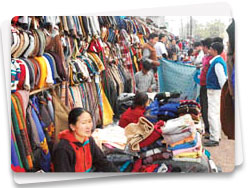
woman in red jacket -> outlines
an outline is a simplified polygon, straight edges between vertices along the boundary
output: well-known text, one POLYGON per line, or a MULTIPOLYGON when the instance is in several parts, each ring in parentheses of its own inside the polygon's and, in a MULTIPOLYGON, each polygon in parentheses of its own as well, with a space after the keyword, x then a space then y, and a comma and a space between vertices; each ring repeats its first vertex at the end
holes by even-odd
POLYGON ((118 172, 118 169, 110 162, 106 158, 91 136, 93 126, 92 117, 90 113, 82 108, 74 108, 69 114, 68 120, 69 124, 69 129, 64 131, 60 132, 59 136, 60 142, 55 146, 53 154, 53 163, 55 172, 88 172, 92 171, 93 167, 98 171, 103 172, 118 172))
POLYGON ((119 126, 123 128, 124 128, 130 123, 137 123, 140 117, 144 116, 145 110, 146 105, 147 107, 148 100, 148 96, 147 94, 143 92, 140 92, 136 94, 134 100, 133 105, 126 110, 121 116, 119 122, 119 126))

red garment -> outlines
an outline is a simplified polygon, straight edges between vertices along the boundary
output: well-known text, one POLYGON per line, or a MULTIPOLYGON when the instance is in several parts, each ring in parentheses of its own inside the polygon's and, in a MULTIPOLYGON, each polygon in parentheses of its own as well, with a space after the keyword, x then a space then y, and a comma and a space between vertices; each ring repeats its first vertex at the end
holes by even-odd
POLYGON ((20 68, 21 72, 19 81, 17 87, 18 89, 22 90, 23 89, 23 85, 25 81, 26 74, 26 70, 24 65, 23 64, 20 60, 16 60, 17 63, 18 61, 20 68))
POLYGON ((159 164, 153 164, 146 166, 142 166, 139 172, 154 172, 157 167, 158 169, 159 164))
POLYGON ((133 168, 132 172, 139 172, 140 169, 142 165, 142 159, 140 158, 137 160, 136 160, 133 166, 133 168))
POLYGON ((209 63, 210 61, 213 57, 209 55, 207 55, 203 57, 202 62, 203 67, 201 71, 200 78, 200 84, 201 86, 205 86, 206 84, 206 78, 209 66, 209 63))
POLYGON ((144 116, 145 108, 141 106, 137 106, 137 107, 133 109, 132 110, 130 106, 121 116, 119 122, 119 126, 123 128, 125 128, 128 124, 133 123, 137 123, 139 119, 139 118, 144 116))
POLYGON ((82 144, 81 142, 80 146, 78 145, 79 141, 77 140, 73 134, 73 133, 68 130, 64 130, 66 131, 62 131, 59 135, 59 139, 63 139, 68 140, 74 151, 76 156, 75 172, 84 172, 89 170, 92 166, 92 159, 90 146, 89 139, 86 139, 82 144))
POLYGON ((182 49, 182 42, 179 42, 178 45, 180 49, 181 51, 182 49))
POLYGON ((25 169, 20 167, 21 166, 14 166, 12 163, 11 165, 11 169, 15 172, 25 172, 25 169))
POLYGON ((164 121, 161 120, 154 125, 154 129, 152 133, 144 140, 139 143, 141 149, 142 148, 150 145, 160 138, 162 136, 162 132, 161 127, 164 126, 164 121))
POLYGON ((223 51, 220 55, 226 63, 227 60, 227 56, 226 52, 223 51))

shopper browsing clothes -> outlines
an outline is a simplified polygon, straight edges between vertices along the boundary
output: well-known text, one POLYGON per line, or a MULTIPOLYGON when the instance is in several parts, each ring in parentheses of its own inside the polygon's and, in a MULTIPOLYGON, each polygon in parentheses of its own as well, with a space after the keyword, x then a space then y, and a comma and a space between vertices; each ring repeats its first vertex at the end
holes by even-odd
POLYGON ((100 149, 96 144, 94 140, 91 136, 92 128, 93 126, 92 117, 90 113, 82 108, 74 108, 69 114, 68 121, 69 125, 69 129, 62 132, 59 135, 60 142, 56 145, 53 154, 53 160, 54 168, 55 172, 88 172, 92 171, 93 167, 100 172, 117 172, 118 170, 112 163, 108 161, 100 149))
POLYGON ((212 57, 213 55, 213 59, 211 59, 209 63, 210 65, 207 75, 206 84, 207 89, 208 107, 208 116, 210 135, 209 141, 205 142, 203 146, 209 147, 214 146, 218 146, 221 138, 221 129, 220 114, 220 110, 221 90, 225 83, 227 79, 227 70, 226 63, 220 55, 223 51, 223 44, 218 42, 216 42, 211 44, 210 50, 209 52, 212 57))
POLYGON ((200 77, 200 99, 201 109, 203 120, 205 127, 205 132, 207 136, 209 135, 209 131, 208 114, 208 102, 207 93, 206 82, 206 78, 209 66, 209 61, 213 58, 209 53, 209 49, 211 45, 212 41, 212 39, 210 38, 206 38, 206 39, 202 41, 203 49, 203 51, 205 55, 202 60, 202 67, 200 77))
POLYGON ((124 128, 130 123, 137 123, 140 117, 143 117, 145 112, 145 109, 147 105, 149 100, 148 101, 148 96, 146 93, 142 92, 138 93, 136 93, 133 103, 133 105, 126 110, 121 116, 119 122, 119 126, 124 128))

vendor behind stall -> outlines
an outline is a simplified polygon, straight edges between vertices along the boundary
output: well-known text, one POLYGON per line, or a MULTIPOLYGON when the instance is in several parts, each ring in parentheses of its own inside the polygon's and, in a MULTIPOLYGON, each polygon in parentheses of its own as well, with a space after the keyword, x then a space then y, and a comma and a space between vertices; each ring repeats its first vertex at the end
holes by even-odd
POLYGON ((93 126, 92 117, 90 113, 82 108, 74 108, 69 114, 68 121, 69 125, 69 129, 61 132, 59 135, 60 142, 56 145, 53 154, 53 163, 55 172, 89 172, 93 169, 100 172, 117 172, 118 170, 112 163, 107 160, 103 153, 100 149, 96 144, 94 140, 91 136, 93 126))
POLYGON ((142 92, 136 94, 134 100, 133 105, 126 110, 121 116, 119 122, 119 126, 124 128, 130 123, 137 123, 140 117, 144 116, 146 106, 147 106, 149 100, 148 99, 148 95, 146 93, 142 92))

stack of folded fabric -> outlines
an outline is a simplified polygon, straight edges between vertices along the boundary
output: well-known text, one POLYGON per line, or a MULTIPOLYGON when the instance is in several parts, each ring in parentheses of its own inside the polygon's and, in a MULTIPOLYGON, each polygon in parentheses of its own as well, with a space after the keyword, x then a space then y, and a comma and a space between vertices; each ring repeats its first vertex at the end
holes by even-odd
POLYGON ((180 103, 170 102, 171 103, 162 104, 162 106, 156 98, 146 109, 145 116, 147 119, 153 123, 155 123, 160 120, 166 121, 170 119, 174 119, 174 118, 178 117, 178 109, 180 105, 180 103))
POLYGON ((187 114, 172 120, 168 120, 162 128, 161 128, 164 140, 165 141, 167 145, 167 149, 172 152, 174 161, 179 161, 196 162, 200 163, 201 162, 202 152, 203 152, 200 133, 197 132, 195 127, 194 122, 189 114, 187 114))
POLYGON ((186 114, 190 114, 195 123, 199 123, 200 122, 201 112, 201 108, 199 104, 194 100, 182 100, 181 99, 180 104, 178 108, 178 112, 179 116, 185 115, 186 114))
POLYGON ((178 111, 178 107, 181 105, 178 103, 167 103, 159 107, 158 116, 158 120, 162 120, 166 121, 170 119, 173 119, 179 116, 177 115, 178 111))
POLYGON ((107 158, 107 160, 111 161, 115 166, 119 168, 120 172, 129 172, 133 169, 134 157, 134 153, 129 152, 125 150, 121 150, 112 146, 112 145, 105 143, 104 142, 103 147, 102 145, 103 151, 107 158))
POLYGON ((158 121, 159 104, 159 102, 156 98, 147 108, 146 106, 146 111, 144 115, 145 115, 145 116, 150 122, 155 123, 158 121))
POLYGON ((118 149, 124 151, 124 150, 126 146, 127 139, 125 135, 125 130, 122 128, 118 126, 109 126, 103 129, 100 129, 98 128, 93 131, 92 136, 93 137, 97 145, 103 150, 103 144, 108 144, 108 145, 118 149))

